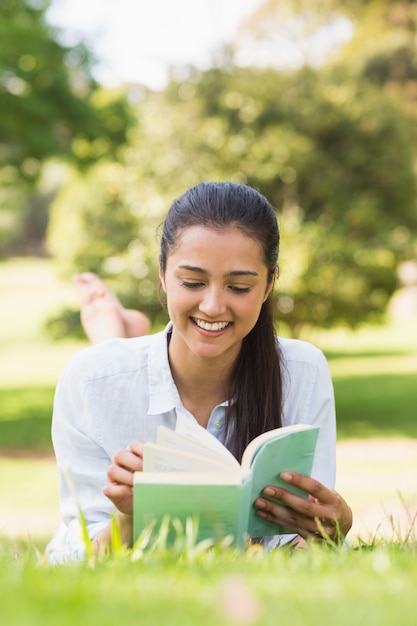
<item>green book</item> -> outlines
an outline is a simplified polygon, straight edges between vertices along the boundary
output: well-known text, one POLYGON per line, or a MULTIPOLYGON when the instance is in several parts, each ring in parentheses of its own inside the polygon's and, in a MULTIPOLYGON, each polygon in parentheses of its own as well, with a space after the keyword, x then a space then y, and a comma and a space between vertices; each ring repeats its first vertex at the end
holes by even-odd
MULTIPOLYGON (((279 474, 284 471, 292 471, 307 475, 311 474, 319 427, 301 424, 275 429, 262 434, 249 443, 243 455, 241 463, 213 436, 205 429, 178 413, 175 431, 162 426, 158 428, 157 443, 146 442, 144 446, 143 471, 134 473, 134 540, 138 537, 144 528, 153 523, 157 529, 165 517, 176 518, 184 525, 188 517, 198 520, 198 541, 208 538, 217 540, 229 535, 233 536, 235 545, 243 546, 247 538, 290 533, 291 531, 263 519, 257 515, 253 503, 267 485, 281 486, 303 497, 307 497, 305 493, 281 481, 279 474)), ((171 528, 171 539, 174 532, 171 528)))

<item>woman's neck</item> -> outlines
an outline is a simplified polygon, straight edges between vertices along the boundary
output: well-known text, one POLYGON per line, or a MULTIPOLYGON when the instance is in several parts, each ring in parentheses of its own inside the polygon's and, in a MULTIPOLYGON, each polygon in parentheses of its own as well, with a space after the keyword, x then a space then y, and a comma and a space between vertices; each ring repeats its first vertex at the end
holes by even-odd
POLYGON ((201 425, 206 427, 211 413, 215 406, 229 399, 229 387, 231 367, 222 359, 208 358, 204 359, 195 355, 189 350, 177 351, 174 342, 171 342, 168 352, 171 371, 183 405, 190 411, 201 425))

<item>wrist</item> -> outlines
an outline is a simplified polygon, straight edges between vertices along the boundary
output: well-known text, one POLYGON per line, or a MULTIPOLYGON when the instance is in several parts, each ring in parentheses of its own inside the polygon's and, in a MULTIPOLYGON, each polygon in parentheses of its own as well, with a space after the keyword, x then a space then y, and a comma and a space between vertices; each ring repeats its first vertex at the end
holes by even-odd
POLYGON ((132 515, 118 511, 116 513, 116 520, 120 533, 121 542, 129 547, 133 546, 133 515, 132 515))

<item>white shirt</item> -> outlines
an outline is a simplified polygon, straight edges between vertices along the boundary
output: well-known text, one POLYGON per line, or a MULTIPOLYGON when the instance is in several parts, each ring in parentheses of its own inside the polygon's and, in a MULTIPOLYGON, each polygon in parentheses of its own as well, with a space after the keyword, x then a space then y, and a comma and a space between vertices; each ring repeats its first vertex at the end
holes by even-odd
MULTIPOLYGON (((58 466, 60 507, 63 525, 47 548, 51 562, 60 562, 67 559, 82 558, 84 550, 77 533, 71 530, 78 525, 80 508, 85 518, 89 536, 93 537, 107 525, 114 509, 113 505, 103 493, 107 478, 106 472, 112 457, 118 449, 127 447, 133 440, 156 441, 157 427, 162 424, 175 429, 176 409, 195 419, 183 406, 172 376, 168 359, 167 338, 168 326, 163 332, 138 338, 114 339, 82 350, 74 355, 64 370, 58 382, 55 396, 52 429, 52 438, 58 466)), ((312 475, 329 488, 334 488, 336 436, 334 395, 328 365, 322 352, 312 345, 302 341, 279 338, 282 357, 283 385, 283 426, 297 423, 318 424, 320 429, 312 475)), ((226 403, 214 407, 206 429, 222 442, 226 403)), ((283 542, 287 542, 294 535, 286 535, 283 542)))

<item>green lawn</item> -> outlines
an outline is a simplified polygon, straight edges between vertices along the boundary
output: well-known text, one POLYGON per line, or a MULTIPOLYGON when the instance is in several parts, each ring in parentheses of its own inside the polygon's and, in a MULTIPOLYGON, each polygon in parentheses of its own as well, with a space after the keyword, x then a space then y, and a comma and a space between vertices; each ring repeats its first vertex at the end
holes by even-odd
POLYGON ((0 618, 7 626, 56 626, 98 624, 102 626, 124 625, 221 626, 245 625, 250 626, 320 626, 324 624, 380 626, 414 626, 417 612, 415 581, 417 577, 417 560, 414 548, 398 545, 381 545, 373 548, 352 550, 318 548, 296 553, 280 550, 273 553, 251 552, 242 555, 231 551, 209 552, 194 557, 191 548, 171 555, 159 551, 135 561, 127 555, 117 555, 110 561, 63 567, 46 566, 37 558, 34 547, 4 545, 0 546, 0 618))
POLYGON ((416 403, 417 399, 417 319, 393 321, 381 327, 364 327, 356 332, 337 330, 329 332, 317 332, 312 338, 324 351, 328 359, 334 383, 336 401, 339 439, 362 437, 417 437, 416 403))
POLYGON ((32 449, 38 451, 51 451, 50 428, 54 388, 60 372, 72 354, 87 343, 78 341, 66 341, 54 344, 44 330, 45 321, 63 308, 77 306, 76 294, 70 282, 59 279, 51 261, 44 259, 14 259, 0 263, 0 292, 2 296, 0 311, 0 449, 32 449))

